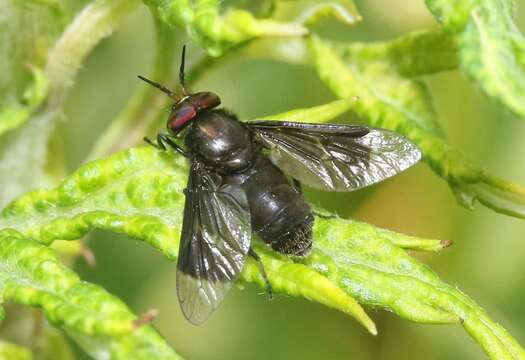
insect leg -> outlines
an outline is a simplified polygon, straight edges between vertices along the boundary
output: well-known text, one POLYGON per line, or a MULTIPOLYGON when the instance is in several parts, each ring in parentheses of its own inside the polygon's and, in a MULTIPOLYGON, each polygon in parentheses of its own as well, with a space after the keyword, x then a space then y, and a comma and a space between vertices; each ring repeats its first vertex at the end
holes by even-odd
POLYGON ((172 140, 170 134, 160 133, 158 134, 157 135, 157 143, 155 143, 150 139, 148 137, 144 137, 144 141, 158 149, 164 151, 168 150, 167 149, 166 145, 168 145, 180 154, 186 157, 189 157, 189 154, 181 147, 172 140))
POLYGON ((146 137, 143 138, 143 142, 144 141, 150 145, 160 150, 165 151, 166 149, 166 148, 162 142, 160 141, 159 140, 160 133, 157 137, 157 143, 154 143, 150 138, 146 137))
POLYGON ((259 270, 263 278, 266 285, 267 290, 269 298, 272 299, 273 297, 273 292, 271 284, 270 284, 265 270, 261 260, 258 254, 254 251, 252 247, 250 247, 248 254, 256 261, 259 267, 259 270))
POLYGON ((303 194, 302 185, 300 181, 294 178, 292 178, 292 182, 293 186, 298 193, 302 195, 303 194))
POLYGON ((186 157, 190 157, 190 156, 183 148, 173 141, 170 135, 166 134, 158 134, 158 142, 160 141, 165 142, 180 154, 186 157))
POLYGON ((337 216, 332 214, 326 214, 320 213, 316 211, 312 211, 313 215, 320 218, 325 219, 333 219, 337 218, 337 216))

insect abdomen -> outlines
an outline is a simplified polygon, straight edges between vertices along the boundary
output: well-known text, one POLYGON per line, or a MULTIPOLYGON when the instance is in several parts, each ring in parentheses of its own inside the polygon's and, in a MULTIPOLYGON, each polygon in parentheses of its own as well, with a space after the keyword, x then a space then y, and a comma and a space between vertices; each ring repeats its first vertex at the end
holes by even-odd
POLYGON ((246 192, 250 208, 252 228, 265 242, 270 244, 274 250, 290 255, 306 255, 312 244, 312 233, 313 218, 310 207, 304 200, 301 194, 292 187, 284 174, 267 158, 259 153, 253 167, 246 173, 239 176, 243 178, 242 186, 246 192))

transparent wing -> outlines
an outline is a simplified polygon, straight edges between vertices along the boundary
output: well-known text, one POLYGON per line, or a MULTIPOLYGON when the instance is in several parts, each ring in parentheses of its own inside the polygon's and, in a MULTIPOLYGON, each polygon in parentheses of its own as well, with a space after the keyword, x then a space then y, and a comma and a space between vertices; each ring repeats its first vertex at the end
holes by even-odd
POLYGON ((311 187, 331 191, 352 191, 376 183, 392 176, 406 169, 420 160, 421 154, 417 146, 396 132, 380 129, 351 125, 329 125, 271 121, 259 121, 246 124, 254 133, 257 140, 270 150, 270 159, 288 175, 311 187))
POLYGON ((192 164, 187 187, 181 241, 177 269, 177 294, 183 314, 192 324, 199 324, 205 321, 221 302, 242 270, 250 246, 251 236, 251 226, 249 209, 245 193, 240 187, 229 184, 222 184, 221 176, 208 170, 199 162, 194 160, 192 164))

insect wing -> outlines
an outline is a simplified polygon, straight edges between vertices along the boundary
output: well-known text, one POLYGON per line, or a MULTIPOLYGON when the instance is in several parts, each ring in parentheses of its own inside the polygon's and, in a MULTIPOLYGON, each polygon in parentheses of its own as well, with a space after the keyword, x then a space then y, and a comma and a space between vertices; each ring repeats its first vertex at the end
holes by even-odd
POLYGON ((239 186, 228 184, 222 184, 221 176, 204 168, 200 162, 194 160, 192 164, 187 187, 180 249, 177 267, 177 293, 182 312, 189 321, 194 324, 199 324, 205 321, 221 302, 242 270, 250 246, 251 236, 251 226, 249 208, 245 193, 239 186))
POLYGON ((248 126, 254 131, 256 137, 266 148, 270 149, 270 159, 288 175, 311 187, 331 191, 352 191, 376 183, 392 176, 406 169, 420 160, 421 154, 417 146, 396 132, 385 130, 352 125, 333 125, 311 124, 271 121, 250 122, 248 126))

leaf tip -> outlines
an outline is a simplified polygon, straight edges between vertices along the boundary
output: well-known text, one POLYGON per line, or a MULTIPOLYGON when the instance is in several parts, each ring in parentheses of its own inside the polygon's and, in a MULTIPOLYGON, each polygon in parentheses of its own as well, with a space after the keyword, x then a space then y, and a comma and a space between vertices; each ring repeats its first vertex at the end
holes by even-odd
POLYGON ((150 324, 158 315, 159 314, 159 310, 154 308, 147 311, 141 315, 136 319, 133 322, 133 326, 134 330, 150 324))
POLYGON ((441 240, 440 243, 442 249, 447 248, 453 245, 453 242, 449 240, 441 240))
POLYGON ((374 336, 377 336, 378 334, 377 328, 375 324, 371 319, 370 322, 368 324, 364 324, 369 333, 374 336))
POLYGON ((96 258, 94 254, 90 248, 83 244, 81 247, 80 254, 82 258, 88 266, 92 268, 96 267, 96 258))

